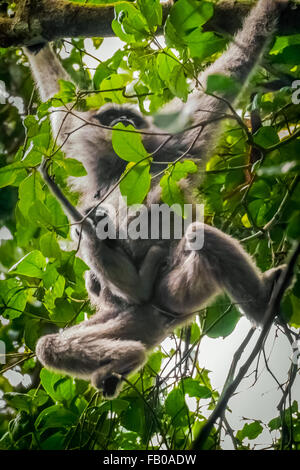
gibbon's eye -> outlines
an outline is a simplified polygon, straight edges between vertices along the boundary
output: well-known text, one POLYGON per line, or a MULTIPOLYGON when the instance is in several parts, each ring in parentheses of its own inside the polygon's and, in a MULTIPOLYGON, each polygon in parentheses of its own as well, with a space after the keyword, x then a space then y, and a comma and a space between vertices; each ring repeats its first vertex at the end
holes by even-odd
POLYGON ((125 126, 132 125, 137 129, 145 128, 149 126, 148 125, 145 119, 140 115, 136 113, 132 110, 124 108, 111 108, 101 112, 101 111, 94 116, 100 123, 106 126, 112 127, 121 121, 125 126))

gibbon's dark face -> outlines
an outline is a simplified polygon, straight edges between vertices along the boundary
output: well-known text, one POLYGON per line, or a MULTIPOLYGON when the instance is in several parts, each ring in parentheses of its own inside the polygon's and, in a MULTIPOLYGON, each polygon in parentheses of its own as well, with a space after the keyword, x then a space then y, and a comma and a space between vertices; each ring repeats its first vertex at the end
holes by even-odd
POLYGON ((101 111, 94 115, 94 116, 101 124, 109 127, 113 127, 115 125, 120 122, 124 124, 125 126, 132 125, 137 129, 140 129, 148 127, 147 121, 139 114, 133 110, 125 107, 116 108, 118 107, 113 107, 107 108, 103 111, 101 111))

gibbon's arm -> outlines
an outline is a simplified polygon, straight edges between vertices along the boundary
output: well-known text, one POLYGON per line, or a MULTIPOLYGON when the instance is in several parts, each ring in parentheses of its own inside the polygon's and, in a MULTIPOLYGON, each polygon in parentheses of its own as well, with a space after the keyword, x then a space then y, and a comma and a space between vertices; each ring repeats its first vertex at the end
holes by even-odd
MULTIPOLYGON (((227 51, 210 66, 205 71, 201 73, 198 79, 203 90, 194 94, 190 97, 192 118, 194 123, 213 118, 215 116, 230 112, 228 102, 232 105, 240 92, 229 91, 220 96, 223 100, 205 93, 208 77, 213 74, 219 74, 227 76, 233 79, 240 85, 244 85, 255 68, 276 29, 276 24, 282 10, 286 7, 289 2, 288 0, 259 0, 245 20, 242 29, 237 33, 227 51)), ((219 126, 216 122, 206 126, 193 147, 193 153, 202 159, 206 158, 206 153, 210 150, 212 143, 212 139, 216 141, 216 132, 219 126)), ((185 141, 192 142, 196 137, 200 128, 185 132, 185 141)))
POLYGON ((64 195, 48 172, 47 162, 45 160, 41 166, 41 171, 47 184, 74 222, 80 224, 88 246, 87 253, 89 263, 94 272, 105 279, 113 287, 119 289, 121 293, 126 295, 129 301, 136 303, 141 303, 148 302, 152 296, 154 284, 158 270, 162 263, 166 254, 165 250, 157 246, 151 246, 146 255, 138 272, 129 256, 119 246, 115 251, 111 248, 102 240, 97 237, 96 231, 90 219, 82 215, 70 202, 64 195), (93 252, 93 256, 89 255, 93 252))
POLYGON ((23 49, 28 59, 31 68, 35 83, 37 84, 41 100, 44 102, 50 99, 54 95, 59 92, 60 87, 59 86, 58 80, 62 79, 68 81, 72 81, 70 77, 49 44, 47 44, 37 53, 35 53, 26 48, 23 49))
MULTIPOLYGON (((60 89, 59 80, 64 80, 72 82, 72 80, 62 65, 59 59, 54 52, 51 45, 47 44, 36 53, 31 51, 27 48, 23 48, 23 51, 27 56, 34 80, 37 86, 42 103, 53 97, 60 89)), ((73 129, 82 125, 82 121, 71 115, 67 115, 67 111, 70 109, 70 105, 65 104, 60 107, 55 107, 55 112, 51 112, 50 117, 53 134, 53 137, 58 145, 63 145, 65 138, 65 134, 74 130, 73 129)), ((78 112, 77 114, 87 114, 78 112)))

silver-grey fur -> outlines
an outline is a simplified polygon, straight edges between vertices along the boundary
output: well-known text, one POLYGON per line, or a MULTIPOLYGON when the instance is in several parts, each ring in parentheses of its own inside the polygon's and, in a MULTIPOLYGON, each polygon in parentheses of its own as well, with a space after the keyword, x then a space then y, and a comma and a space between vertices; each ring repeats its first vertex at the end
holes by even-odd
MULTIPOLYGON (((92 221, 88 217, 82 226, 81 254, 91 269, 87 281, 87 286, 91 299, 97 310, 91 318, 58 334, 47 335, 39 340, 36 349, 37 357, 47 367, 91 380, 94 386, 102 389, 105 396, 110 397, 118 393, 121 381, 116 374, 127 375, 145 362, 147 352, 162 341, 176 326, 184 323, 193 317, 194 312, 224 290, 240 305, 244 313, 256 324, 262 324, 272 287, 282 269, 278 268, 261 274, 238 242, 215 228, 195 222, 190 225, 181 241, 127 240, 108 242, 97 238, 92 221), (198 251, 186 249, 198 230, 204 230, 204 247, 198 251), (162 314, 163 310, 173 315, 162 314)), ((73 186, 82 193, 80 212, 70 205, 49 175, 45 165, 43 171, 48 184, 76 223, 82 219, 81 214, 97 203, 94 197, 97 192, 98 200, 106 194, 118 180, 124 170, 124 163, 114 155, 111 143, 111 130, 99 126, 99 117, 93 111, 65 113, 65 108, 55 110, 51 116, 54 138, 68 156, 81 159, 89 175, 73 180, 73 186), (81 127, 87 121, 94 125, 81 127)), ((245 21, 242 29, 226 52, 198 78, 205 90, 206 78, 213 73, 228 74, 244 84, 261 56, 276 26, 276 21, 286 1, 260 0, 245 21)), ((205 126, 200 136, 196 139, 199 128, 189 130, 179 137, 175 137, 155 154, 155 161, 172 161, 185 151, 191 142, 196 141, 189 155, 204 160, 208 157, 218 130, 218 123, 212 123, 205 126)), ((36 55, 27 53, 35 80, 39 88, 41 99, 46 101, 58 91, 58 78, 69 79, 50 47, 46 46, 36 55)), ((228 111, 226 102, 198 91, 191 98, 192 120, 197 123, 228 111)), ((157 136, 143 134, 144 144, 150 153, 158 148, 165 138, 157 136)), ((159 186, 153 185, 145 202, 147 206, 160 200, 159 186)), ((139 117, 139 127, 151 132, 159 132, 148 119, 136 112, 139 117)), ((108 202, 115 205, 119 195, 117 187, 109 196, 108 202)), ((236 96, 225 96, 232 104, 236 96)))

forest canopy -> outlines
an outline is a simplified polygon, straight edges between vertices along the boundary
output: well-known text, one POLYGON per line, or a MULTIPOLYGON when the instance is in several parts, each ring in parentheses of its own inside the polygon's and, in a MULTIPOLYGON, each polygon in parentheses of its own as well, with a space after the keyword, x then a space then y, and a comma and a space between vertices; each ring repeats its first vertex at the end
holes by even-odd
MULTIPOLYGON (((229 445, 236 450, 264 448, 259 439, 263 432, 268 436, 271 449, 300 450, 300 413, 296 390, 299 386, 300 326, 300 272, 296 257, 300 235, 300 187, 299 183, 300 127, 300 38, 299 5, 288 11, 262 60, 223 123, 223 132, 201 176, 196 199, 204 205, 205 222, 218 228, 240 241, 263 271, 287 262, 294 280, 287 292, 282 291, 273 306, 280 312, 275 326, 275 339, 282 334, 290 344, 285 359, 292 358, 278 379, 269 366, 272 351, 266 352, 263 340, 255 352, 256 361, 251 364, 255 388, 260 366, 280 393, 280 401, 269 404, 273 414, 268 422, 247 416, 237 428, 230 425, 230 415, 239 411, 222 409, 213 422, 203 443, 198 436, 224 393, 213 386, 204 353, 197 354, 204 338, 230 338, 240 322, 241 313, 226 295, 221 296, 210 306, 198 312, 193 323, 175 331, 167 343, 155 349, 142 369, 127 380, 118 398, 108 401, 86 381, 53 372, 42 367, 35 357, 35 346, 41 336, 78 323, 94 314, 85 289, 84 274, 89 269, 79 256, 70 235, 70 223, 58 201, 46 187, 39 169, 44 156, 52 160, 57 182, 72 203, 77 204, 78 194, 70 189, 66 179, 86 175, 86 170, 76 157, 67 159, 52 137, 49 116, 59 106, 73 103, 76 110, 98 109, 106 103, 131 104, 153 119, 162 132, 184 132, 184 113, 171 105, 173 99, 186 103, 190 94, 198 88, 197 78, 200 72, 222 54, 249 9, 249 2, 235 2, 229 5, 222 1, 178 0, 174 5, 153 0, 139 0, 135 2, 73 1, 64 0, 43 2, 39 11, 31 3, 32 13, 11 0, 0 0, 0 342, 0 449, 121 449, 221 449, 229 445), (73 81, 60 80, 60 92, 44 104, 40 101, 22 46, 37 44, 41 39, 54 40, 53 47, 73 81), (104 60, 102 53, 110 49, 109 35, 120 38, 120 47, 104 60), (88 16, 91 33, 84 30, 88 16), (68 23, 70 11, 77 15, 68 23), (54 23, 52 14, 61 19, 54 23), (219 20, 224 13, 224 24, 219 20)), ((165 204, 184 204, 179 181, 197 170, 196 165, 187 158, 158 175, 165 204)), ((133 168, 119 184, 130 205, 142 202, 148 192, 152 177, 147 166, 133 168)), ((113 141, 115 153, 132 166, 145 152, 139 133, 114 132, 113 141)), ((216 73, 208 80, 206 93, 218 95, 238 85, 230 78, 216 73)), ((222 391, 231 384, 246 344, 242 336, 222 391)), ((248 342, 254 333, 249 323, 248 342)), ((251 401, 251 387, 247 396, 251 401)))

